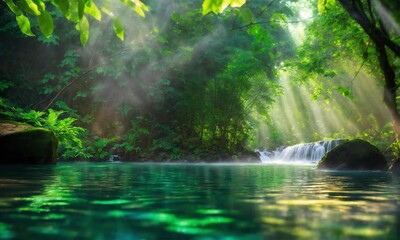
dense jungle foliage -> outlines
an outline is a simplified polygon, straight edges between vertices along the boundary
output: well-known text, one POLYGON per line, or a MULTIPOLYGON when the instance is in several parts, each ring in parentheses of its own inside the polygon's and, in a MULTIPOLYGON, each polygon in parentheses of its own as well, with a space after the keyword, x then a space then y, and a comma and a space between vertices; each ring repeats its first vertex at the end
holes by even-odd
MULTIPOLYGON (((352 62, 352 74, 358 74, 361 69, 379 81, 386 90, 385 103, 390 108, 396 127, 399 61, 396 49, 400 40, 396 28, 384 25, 379 9, 399 9, 398 5, 389 1, 382 1, 382 8, 372 8, 370 0, 310 1, 287 0, 253 1, 123 1, 118 6, 106 1, 53 1, 53 6, 40 1, 8 1, 0 2, 0 89, 1 119, 21 121, 53 130, 60 141, 59 155, 63 159, 87 159, 104 160, 116 155, 124 159, 184 159, 195 160, 209 156, 223 155, 230 156, 247 151, 261 119, 275 129, 269 112, 277 96, 284 94, 279 83, 279 71, 286 70, 299 82, 314 82, 316 86, 311 97, 316 99, 322 96, 328 99, 335 92, 348 98, 352 97, 352 86, 342 86, 337 80, 346 69, 342 62, 352 62), (354 18, 345 7, 347 2, 355 3, 359 11, 364 12, 374 25, 370 27, 378 32, 376 41, 354 18), (290 23, 303 21, 306 28, 306 37, 300 46, 289 30, 290 23), (312 7, 312 19, 302 19, 301 15, 303 7, 312 7), (395 79, 389 79, 386 72, 392 70, 395 79), (75 7, 68 10, 65 3, 75 7), (328 89, 326 82, 334 83, 328 89)), ((384 150, 390 147, 397 154, 396 128, 375 126, 358 135, 379 143, 384 150)), ((270 130, 271 147, 290 143, 291 136, 283 136, 278 130, 270 130)), ((391 11, 395 24, 399 22, 399 12, 391 11)), ((348 137, 344 132, 330 137, 348 137)), ((317 141, 318 133, 308 139, 317 141)))

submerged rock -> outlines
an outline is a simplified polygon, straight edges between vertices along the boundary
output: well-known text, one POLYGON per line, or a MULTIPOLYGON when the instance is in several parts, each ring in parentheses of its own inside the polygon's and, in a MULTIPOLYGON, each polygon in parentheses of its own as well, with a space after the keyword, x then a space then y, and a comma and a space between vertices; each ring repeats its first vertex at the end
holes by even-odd
POLYGON ((374 146, 368 142, 363 140, 357 139, 345 141, 329 152, 325 155, 317 165, 317 169, 345 170, 387 170, 388 166, 385 158, 381 152, 374 146))
POLYGON ((29 125, 15 122, 0 122, 0 164, 38 164, 55 163, 58 142, 53 132, 45 129, 33 127, 29 125))

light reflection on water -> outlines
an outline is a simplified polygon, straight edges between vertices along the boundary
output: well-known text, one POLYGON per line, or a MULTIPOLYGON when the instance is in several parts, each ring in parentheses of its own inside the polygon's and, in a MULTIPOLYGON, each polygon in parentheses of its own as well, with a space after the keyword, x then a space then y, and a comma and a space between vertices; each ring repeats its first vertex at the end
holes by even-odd
POLYGON ((0 170, 0 239, 166 239, 400 239, 400 177, 382 172, 340 172, 316 171, 314 166, 243 164, 197 164, 193 165, 175 164, 93 164, 87 163, 67 164, 63 163, 55 166, 3 166, 0 170))

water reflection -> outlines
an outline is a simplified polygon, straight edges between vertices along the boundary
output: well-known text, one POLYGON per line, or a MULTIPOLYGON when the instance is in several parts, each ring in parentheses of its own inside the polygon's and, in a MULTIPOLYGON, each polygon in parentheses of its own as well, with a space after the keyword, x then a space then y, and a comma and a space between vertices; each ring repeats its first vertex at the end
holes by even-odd
POLYGON ((190 165, 168 164, 60 164, 56 166, 28 167, 5 167, 0 170, 0 239, 17 238, 45 238, 70 239, 74 238, 93 239, 161 239, 211 239, 220 238, 243 239, 338 239, 397 239, 400 235, 399 178, 383 172, 332 172, 316 171, 313 166, 247 165, 190 165))

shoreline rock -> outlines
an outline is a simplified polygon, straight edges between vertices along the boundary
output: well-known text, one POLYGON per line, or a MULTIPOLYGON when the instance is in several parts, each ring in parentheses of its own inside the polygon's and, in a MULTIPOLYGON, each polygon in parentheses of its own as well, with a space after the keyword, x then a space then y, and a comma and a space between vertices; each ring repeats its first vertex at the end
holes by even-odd
POLYGON ((56 158, 58 142, 53 132, 46 129, 34 127, 23 123, 13 122, 0 122, 0 152, 1 156, 0 160, 0 164, 47 164, 56 162, 56 158))
POLYGON ((360 139, 354 139, 352 140, 345 141, 324 155, 324 156, 317 165, 317 169, 326 170, 376 170, 387 171, 388 167, 387 162, 383 154, 374 146, 368 142, 360 139))

